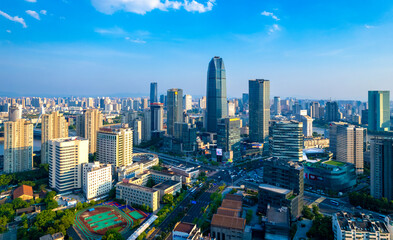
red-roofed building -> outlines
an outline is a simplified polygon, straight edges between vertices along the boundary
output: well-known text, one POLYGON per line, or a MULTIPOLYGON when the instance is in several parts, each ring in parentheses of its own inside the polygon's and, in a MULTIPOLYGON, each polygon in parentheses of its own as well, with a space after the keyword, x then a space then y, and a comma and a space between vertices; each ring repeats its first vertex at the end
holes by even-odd
POLYGON ((13 195, 13 199, 20 198, 23 200, 29 200, 33 199, 33 188, 30 186, 26 185, 22 185, 14 190, 13 195))

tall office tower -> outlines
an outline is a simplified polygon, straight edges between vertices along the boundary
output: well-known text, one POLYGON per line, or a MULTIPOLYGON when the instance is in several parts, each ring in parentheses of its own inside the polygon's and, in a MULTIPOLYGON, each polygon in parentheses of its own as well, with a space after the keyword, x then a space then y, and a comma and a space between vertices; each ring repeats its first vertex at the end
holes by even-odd
POLYGON ((207 132, 217 132, 217 123, 219 119, 227 117, 227 102, 226 79, 226 73, 224 63, 222 58, 218 57, 211 58, 208 68, 207 77, 207 101, 206 114, 207 132))
POLYGON ((242 96, 242 100, 243 104, 249 104, 249 94, 247 93, 243 93, 242 96))
POLYGON ((149 107, 148 103, 148 99, 147 98, 143 98, 142 101, 142 109, 147 109, 149 107))
POLYGON ((277 115, 281 115, 281 101, 280 97, 276 96, 274 98, 274 114, 277 115))
POLYGON ((300 115, 301 108, 301 104, 300 106, 299 102, 295 102, 292 109, 293 114, 298 115, 300 115))
POLYGON ((372 196, 378 199, 384 197, 388 199, 389 201, 393 200, 393 141, 393 134, 388 135, 390 136, 378 135, 371 136, 370 145, 370 172, 371 176, 370 178, 371 184, 370 188, 372 196))
POLYGON ((3 168, 5 173, 12 173, 25 171, 33 169, 33 128, 33 124, 28 121, 24 119, 17 119, 16 121, 4 122, 4 164, 3 168))
POLYGON ((142 121, 139 119, 135 119, 137 120, 134 120, 132 125, 133 127, 133 142, 134 146, 137 146, 141 144, 142 140, 142 121))
POLYGON ((68 137, 68 124, 64 116, 58 112, 53 112, 50 114, 43 114, 42 117, 42 125, 41 130, 42 128, 41 141, 41 163, 43 163, 47 164, 49 161, 49 154, 48 141, 52 139, 60 138, 64 138, 68 137))
POLYGON ((206 98, 204 95, 203 97, 199 99, 199 108, 202 109, 206 109, 206 98))
POLYGON ((93 163, 86 163, 82 165, 82 174, 83 172, 82 181, 82 188, 85 195, 86 199, 93 199, 109 193, 112 188, 112 166, 109 164, 100 164, 98 161, 93 163))
POLYGON ((361 115, 361 123, 364 124, 368 124, 368 109, 364 109, 366 110, 362 110, 361 115))
POLYGON ((127 166, 132 164, 133 142, 133 132, 131 128, 101 128, 97 134, 97 161, 106 164, 110 164, 116 167, 123 166, 127 166))
POLYGON ((226 160, 232 160, 235 162, 241 160, 240 143, 241 139, 240 134, 240 128, 241 122, 240 118, 234 118, 226 117, 228 118, 223 118, 219 120, 217 128, 217 147, 221 149, 226 160))
POLYGON ((151 114, 150 109, 146 109, 143 111, 142 128, 142 140, 145 141, 150 141, 151 139, 151 114))
POLYGON ((166 96, 162 94, 161 96, 160 94, 160 103, 162 103, 165 107, 166 105, 166 96))
POLYGON ((269 131, 270 109, 270 80, 257 79, 255 80, 249 80, 249 135, 251 141, 256 142, 264 143, 264 151, 268 151, 269 147, 268 145, 269 137, 269 131))
POLYGON ((156 103, 158 102, 157 91, 157 82, 151 82, 150 87, 150 101, 151 105, 152 103, 156 103))
POLYGON ((357 175, 363 173, 363 167, 364 133, 365 130, 366 129, 345 123, 336 123, 334 122, 330 124, 329 130, 330 150, 336 158, 339 161, 351 163, 355 165, 357 175))
POLYGON ((183 104, 184 110, 189 111, 187 110, 192 110, 192 96, 190 95, 186 95, 184 96, 184 100, 183 104))
POLYGON ((140 100, 139 98, 135 99, 134 98, 133 105, 133 110, 135 111, 139 111, 141 109, 141 105, 140 100))
POLYGON ((151 115, 151 130, 152 132, 157 131, 163 131, 163 105, 162 103, 154 102, 156 103, 151 103, 150 107, 151 115))
POLYGON ((179 144, 172 144, 174 145, 178 145, 178 151, 183 152, 194 152, 196 148, 195 146, 196 144, 196 136, 197 138, 196 132, 196 128, 192 127, 192 125, 188 123, 184 123, 178 122, 174 124, 174 137, 179 144))
POLYGON ((76 130, 77 136, 83 137, 89 140, 89 153, 93 155, 96 151, 97 147, 97 132, 103 125, 103 118, 102 114, 99 110, 95 109, 87 109, 89 110, 85 110, 84 114, 82 115, 77 116, 76 121, 76 130))
POLYGON ((329 122, 340 121, 340 114, 337 102, 328 102, 326 103, 325 112, 325 121, 329 122))
POLYGON ((9 121, 17 121, 17 120, 22 118, 22 106, 20 105, 11 105, 13 106, 9 107, 9 121))
POLYGON ((183 122, 183 90, 181 89, 169 89, 167 92, 167 134, 170 135, 174 135, 174 123, 179 122, 183 122))
POLYGON ((390 91, 368 91, 368 103, 369 107, 368 112, 368 130, 373 131, 390 131, 390 125, 390 91))
POLYGON ((274 123, 272 127, 272 151, 273 157, 277 157, 284 160, 291 161, 302 161, 303 159, 303 124, 304 123, 293 120, 291 121, 283 121, 274 123))
POLYGON ((82 187, 82 164, 88 163, 89 147, 89 141, 86 139, 78 137, 71 137, 67 138, 61 138, 49 140, 49 184, 50 188, 54 189, 59 192, 65 192, 83 188, 82 187))
POLYGON ((313 120, 310 116, 306 115, 304 116, 302 116, 303 128, 303 135, 306 137, 312 137, 313 131, 313 120))
POLYGON ((320 119, 320 104, 317 102, 313 102, 310 104, 309 111, 309 116, 312 118, 316 119, 320 119))

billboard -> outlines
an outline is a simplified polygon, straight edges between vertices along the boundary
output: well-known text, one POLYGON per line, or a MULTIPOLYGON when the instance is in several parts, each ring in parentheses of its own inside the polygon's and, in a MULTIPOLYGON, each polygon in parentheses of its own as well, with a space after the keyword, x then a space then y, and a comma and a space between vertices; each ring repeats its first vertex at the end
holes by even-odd
POLYGON ((222 149, 217 148, 216 151, 216 155, 218 156, 222 156, 223 152, 222 153, 222 149))

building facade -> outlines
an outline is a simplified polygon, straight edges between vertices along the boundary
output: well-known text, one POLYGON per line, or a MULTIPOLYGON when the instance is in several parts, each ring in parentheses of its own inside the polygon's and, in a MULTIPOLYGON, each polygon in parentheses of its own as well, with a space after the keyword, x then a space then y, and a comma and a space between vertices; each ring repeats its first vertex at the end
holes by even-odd
POLYGON ((110 164, 100 164, 98 161, 93 163, 86 163, 82 165, 83 176, 82 183, 82 187, 84 194, 85 192, 86 199, 92 199, 108 194, 112 187, 112 168, 110 164))
POLYGON ((170 135, 174 135, 174 124, 178 122, 183 122, 183 90, 181 89, 169 89, 167 92, 167 134, 170 135))
POLYGON ((68 137, 68 124, 65 118, 61 113, 57 112, 53 112, 50 114, 43 114, 41 124, 42 122, 41 128, 42 132, 41 133, 41 163, 45 163, 46 165, 49 161, 48 146, 48 141, 52 139, 60 138, 64 138, 68 137))
POLYGON ((89 149, 89 145, 88 140, 78 137, 71 137, 69 138, 62 138, 49 140, 49 186, 59 192, 66 192, 82 188, 82 164, 88 163, 89 149))
POLYGON ((157 82, 151 82, 150 87, 150 104, 155 103, 159 102, 158 101, 157 92, 157 82))
POLYGON ((217 121, 222 118, 226 117, 228 115, 227 110, 227 101, 226 78, 226 73, 224 63, 222 58, 215 56, 217 57, 212 58, 210 62, 208 67, 207 78, 207 91, 206 95, 207 99, 206 104, 206 128, 208 132, 217 132, 217 121))
POLYGON ((5 173, 12 173, 25 171, 32 170, 33 166, 33 137, 34 139, 33 130, 33 124, 28 121, 24 119, 18 119, 15 121, 4 122, 4 162, 3 169, 5 173))
POLYGON ((289 161, 303 161, 303 148, 304 142, 303 144, 304 139, 303 134, 303 123, 292 120, 290 121, 282 121, 274 123, 272 129, 272 153, 273 157, 277 157, 289 161))
POLYGON ((240 134, 240 118, 223 118, 219 120, 217 128, 217 147, 222 149, 225 160, 230 160, 237 161, 241 159, 241 155, 240 142, 241 141, 240 134))
POLYGON ((97 133, 99 129, 103 126, 103 118, 102 114, 99 110, 95 109, 89 109, 85 110, 84 114, 77 116, 76 123, 76 130, 77 136, 79 136, 89 140, 89 154, 93 154, 96 152, 97 148, 97 133))
POLYGON ((368 114, 368 130, 373 131, 389 131, 390 129, 390 91, 368 91, 368 107, 369 105, 368 114))

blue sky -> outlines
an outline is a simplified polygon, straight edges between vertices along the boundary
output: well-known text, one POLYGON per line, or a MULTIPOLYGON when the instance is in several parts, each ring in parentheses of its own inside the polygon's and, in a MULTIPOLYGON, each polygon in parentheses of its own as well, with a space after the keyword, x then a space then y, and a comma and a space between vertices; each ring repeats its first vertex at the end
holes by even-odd
POLYGON ((76 95, 91 96, 148 94, 150 81, 157 81, 160 94, 173 87, 184 89, 184 93, 197 96, 205 94, 207 64, 213 56, 221 56, 226 64, 228 96, 236 97, 248 91, 248 79, 262 78, 271 80, 271 94, 283 97, 349 99, 367 99, 367 90, 374 89, 393 90, 393 1, 347 1, 233 0, 90 0, 0 0, 0 94, 37 95, 76 95))

